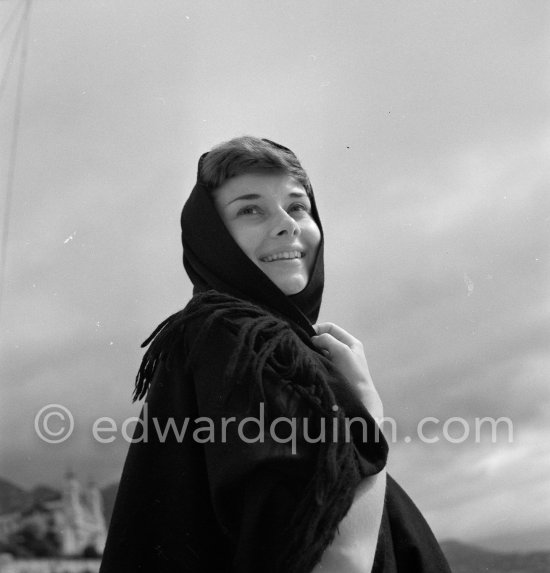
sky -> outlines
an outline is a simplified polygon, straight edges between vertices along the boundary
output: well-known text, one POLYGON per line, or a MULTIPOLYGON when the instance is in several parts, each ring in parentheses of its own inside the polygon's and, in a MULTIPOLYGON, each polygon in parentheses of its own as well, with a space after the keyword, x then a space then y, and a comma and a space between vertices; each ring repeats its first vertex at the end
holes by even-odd
MULTIPOLYGON (((0 476, 28 488, 43 483, 59 487, 68 468, 102 486, 118 481, 128 446, 120 427, 140 410, 130 397, 142 353, 139 345, 162 319, 185 306, 192 290, 181 263, 178 214, 194 183, 198 155, 222 141, 245 134, 267 137, 295 150, 312 179, 325 232, 326 288, 320 320, 335 322, 363 341, 374 381, 397 431, 390 441, 389 470, 419 505, 439 539, 456 539, 500 550, 550 549, 550 355, 548 230, 550 219, 550 5, 544 0, 428 1, 222 0, 34 0, 32 4, 0 315, 0 476), (35 430, 35 416, 50 403, 68 408, 74 419, 73 433, 62 443, 45 443, 35 430), (119 428, 112 443, 99 443, 91 433, 95 420, 111 417, 119 428), (475 428, 481 418, 504 419, 494 437, 487 425, 475 428), (427 421, 423 439, 416 426, 427 421)), ((15 59, 0 100, 0 208, 4 217, 19 58, 15 59)), ((0 73, 4 73, 23 7, 20 0, 0 1, 0 30, 19 9, 0 40, 0 73)), ((50 417, 54 430, 65 424, 50 417)))

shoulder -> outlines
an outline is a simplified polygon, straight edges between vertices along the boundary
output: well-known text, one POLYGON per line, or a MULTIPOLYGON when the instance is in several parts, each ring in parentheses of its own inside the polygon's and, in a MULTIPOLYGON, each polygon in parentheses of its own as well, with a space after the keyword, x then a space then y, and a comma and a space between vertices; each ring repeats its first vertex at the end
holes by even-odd
POLYGON ((216 346, 220 344, 237 346, 236 352, 256 353, 266 351, 265 345, 269 340, 273 346, 275 339, 283 333, 286 340, 293 340, 297 343, 301 337, 295 333, 292 323, 284 317, 276 314, 272 311, 253 302, 222 293, 212 290, 194 296, 183 311, 180 320, 184 322, 185 337, 191 354, 206 352, 213 346, 205 343, 206 339, 216 346))
POLYGON ((148 346, 136 379, 135 399, 140 399, 144 396, 156 370, 161 364, 170 366, 175 360, 184 362, 186 370, 191 369, 199 374, 226 378, 242 375, 237 366, 257 364, 256 356, 274 336, 284 331, 289 334, 292 330, 288 322, 250 301, 245 300, 213 290, 209 290, 195 295, 183 309, 175 313, 160 323, 141 346, 148 346))
POLYGON ((238 334, 244 325, 253 321, 276 321, 284 324, 280 319, 276 319, 270 312, 253 303, 214 290, 210 290, 194 295, 183 309, 171 315, 158 325, 147 339, 142 343, 142 347, 149 347, 147 351, 149 355, 165 354, 171 345, 185 343, 190 347, 198 346, 198 342, 207 335, 216 335, 230 337, 230 333, 238 334))
MULTIPOLYGON (((194 385, 199 401, 227 405, 228 394, 240 395, 250 401, 266 400, 272 403, 275 411, 289 412, 290 404, 302 403, 308 407, 319 407, 321 387, 332 394, 327 388, 326 373, 322 358, 313 347, 306 333, 298 333, 287 320, 251 302, 215 291, 207 291, 193 297, 184 309, 165 320, 144 343, 149 345, 136 380, 136 399, 144 396, 156 370, 170 373, 170 378, 178 378, 194 385), (320 379, 325 379, 325 383, 320 385, 320 379)), ((325 405, 327 411, 333 403, 332 397, 325 405)))

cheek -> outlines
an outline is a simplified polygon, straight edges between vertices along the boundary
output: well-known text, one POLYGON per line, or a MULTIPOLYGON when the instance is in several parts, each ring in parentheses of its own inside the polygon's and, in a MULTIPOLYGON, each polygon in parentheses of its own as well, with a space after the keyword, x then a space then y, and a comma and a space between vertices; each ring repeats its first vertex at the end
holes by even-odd
POLYGON ((316 250, 319 246, 321 239, 321 234, 320 230, 314 221, 310 221, 306 227, 302 231, 304 239, 307 243, 308 247, 316 250))
POLYGON ((307 264, 308 272, 311 272, 321 240, 321 234, 320 230, 316 224, 313 221, 311 225, 305 233, 303 234, 307 236, 308 247, 311 251, 311 258, 310 256, 307 264))
POLYGON ((256 261, 256 252, 260 242, 257 231, 253 229, 237 226, 230 230, 230 232, 235 241, 246 255, 254 262, 256 261))

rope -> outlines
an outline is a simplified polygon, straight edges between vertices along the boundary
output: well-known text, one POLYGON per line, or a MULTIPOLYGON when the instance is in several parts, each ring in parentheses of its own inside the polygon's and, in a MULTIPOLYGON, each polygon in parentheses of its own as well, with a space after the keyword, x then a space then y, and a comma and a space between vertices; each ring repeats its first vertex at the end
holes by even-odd
POLYGON ((9 227, 14 178, 17 155, 18 140, 23 93, 24 78, 28 49, 30 13, 32 0, 26 0, 26 4, 21 26, 22 32, 21 51, 19 71, 16 92, 16 99, 9 159, 6 192, 6 197, 3 224, 2 240, 0 256, 0 313, 2 307, 7 256, 7 247, 9 232, 9 227))
POLYGON ((0 82, 0 99, 2 98, 7 85, 11 70, 16 59, 16 52, 21 44, 20 39, 24 31, 25 25, 25 15, 23 15, 19 22, 15 35, 12 42, 6 64, 4 70, 2 74, 2 78, 0 82))
POLYGON ((22 1, 18 4, 17 4, 8 18, 4 26, 0 32, 0 44, 4 38, 6 33, 20 8, 25 4, 25 0, 20 0, 22 1))

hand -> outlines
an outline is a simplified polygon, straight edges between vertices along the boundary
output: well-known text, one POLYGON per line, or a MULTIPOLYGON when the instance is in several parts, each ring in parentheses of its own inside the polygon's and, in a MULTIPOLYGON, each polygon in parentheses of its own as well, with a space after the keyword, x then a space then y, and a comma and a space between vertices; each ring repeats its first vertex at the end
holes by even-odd
POLYGON ((379 419, 383 418, 383 406, 370 374, 362 343, 342 328, 332 323, 318 323, 314 328, 318 334, 311 339, 315 346, 321 349, 357 392, 359 396, 373 417, 379 419))

